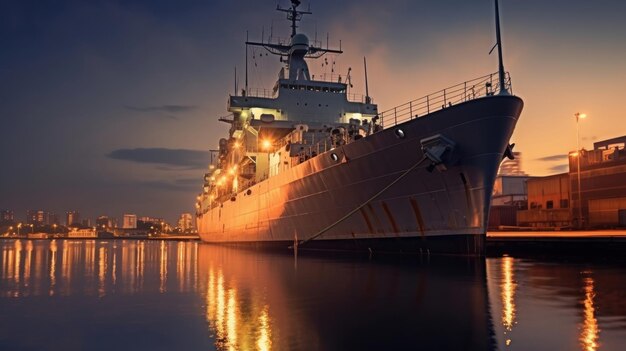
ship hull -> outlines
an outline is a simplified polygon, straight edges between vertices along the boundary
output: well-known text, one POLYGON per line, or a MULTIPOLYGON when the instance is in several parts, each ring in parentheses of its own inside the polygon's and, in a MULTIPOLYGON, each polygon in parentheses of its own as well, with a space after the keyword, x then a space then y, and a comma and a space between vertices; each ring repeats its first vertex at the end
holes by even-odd
POLYGON ((206 242, 228 244, 285 247, 301 241, 300 249, 357 250, 377 252, 421 252, 478 255, 484 254, 486 227, 493 184, 500 163, 523 107, 522 99, 509 95, 496 95, 465 102, 395 126, 322 154, 253 186, 223 203, 212 204, 196 218, 201 239, 206 242), (428 169, 428 161, 403 174, 423 159, 422 140, 439 134, 455 144, 444 163, 447 170, 428 169), (396 131, 401 128, 405 138, 398 138, 396 131), (342 220, 345 215, 360 207, 358 211, 342 220), (337 162, 331 156, 332 152, 337 155, 337 162), (391 184, 388 189, 369 200, 391 184), (329 227, 323 234, 315 236, 329 227))

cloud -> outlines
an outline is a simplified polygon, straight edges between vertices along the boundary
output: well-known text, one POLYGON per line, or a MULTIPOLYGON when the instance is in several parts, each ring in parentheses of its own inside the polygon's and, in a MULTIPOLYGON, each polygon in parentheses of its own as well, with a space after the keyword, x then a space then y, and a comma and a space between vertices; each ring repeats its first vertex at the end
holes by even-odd
POLYGON ((563 173, 568 171, 569 169, 569 165, 565 164, 563 165, 559 165, 548 168, 551 173, 563 173))
MULTIPOLYGON (((149 106, 138 106, 124 105, 124 108, 131 111, 140 112, 161 112, 170 114, 177 113, 184 113, 193 111, 197 109, 197 106, 193 105, 171 105, 149 106)), ((169 118, 174 116, 168 115, 169 118)))
POLYGON ((553 155, 539 158, 535 159, 538 161, 548 162, 561 161, 565 160, 569 157, 565 154, 556 154, 558 155, 553 155))
POLYGON ((136 148, 134 149, 119 149, 111 152, 106 156, 113 159, 135 162, 138 163, 143 163, 182 167, 189 169, 201 169, 207 167, 211 155, 208 151, 181 149, 153 148, 136 148))

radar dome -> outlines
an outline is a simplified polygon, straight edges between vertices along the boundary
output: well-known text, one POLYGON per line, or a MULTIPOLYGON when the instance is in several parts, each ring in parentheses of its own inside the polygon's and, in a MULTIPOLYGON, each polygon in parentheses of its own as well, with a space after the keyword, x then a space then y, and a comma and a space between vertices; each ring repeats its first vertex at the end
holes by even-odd
POLYGON ((292 41, 291 42, 292 46, 298 45, 302 45, 309 46, 309 40, 305 34, 299 33, 292 37, 292 41))

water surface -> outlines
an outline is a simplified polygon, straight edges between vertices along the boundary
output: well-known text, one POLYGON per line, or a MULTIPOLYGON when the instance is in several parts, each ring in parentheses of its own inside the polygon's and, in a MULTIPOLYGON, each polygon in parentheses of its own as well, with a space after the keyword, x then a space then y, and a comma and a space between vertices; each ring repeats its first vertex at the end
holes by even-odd
POLYGON ((626 270, 620 263, 586 263, 558 260, 521 259, 512 257, 477 259, 418 256, 401 260, 360 257, 338 257, 284 254, 210 246, 196 242, 63 240, 0 240, 0 350, 402 350, 406 349, 447 350, 621 350, 626 336, 626 270))

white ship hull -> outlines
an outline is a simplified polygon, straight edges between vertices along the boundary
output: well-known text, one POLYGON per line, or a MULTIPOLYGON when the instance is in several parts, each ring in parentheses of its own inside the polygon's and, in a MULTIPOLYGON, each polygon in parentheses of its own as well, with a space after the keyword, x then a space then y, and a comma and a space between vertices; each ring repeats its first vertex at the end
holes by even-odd
POLYGON ((493 184, 500 163, 524 104, 518 97, 507 95, 494 95, 458 104, 379 132, 320 155, 244 190, 232 199, 213 206, 198 216, 197 223, 201 240, 212 243, 263 244, 287 247, 297 241, 307 240, 366 202, 422 159, 421 140, 439 134, 453 141, 455 147, 445 171, 428 170, 425 162, 362 208, 318 237, 301 245, 299 249, 312 248, 387 251, 477 254, 484 254, 485 233, 493 184), (395 133, 396 128, 402 128, 406 138, 398 138, 395 133), (339 162, 333 161, 330 156, 332 151, 339 156, 339 162))

